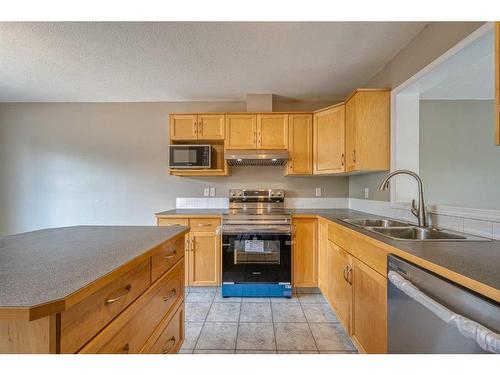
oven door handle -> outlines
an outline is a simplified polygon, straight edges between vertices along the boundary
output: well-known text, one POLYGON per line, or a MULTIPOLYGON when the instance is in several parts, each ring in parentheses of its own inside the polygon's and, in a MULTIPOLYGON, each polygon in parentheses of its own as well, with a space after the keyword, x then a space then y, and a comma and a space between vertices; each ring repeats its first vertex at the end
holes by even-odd
POLYGON ((398 289, 417 302, 425 307, 444 322, 451 325, 455 326, 463 336, 474 340, 483 350, 495 353, 500 353, 500 334, 494 332, 477 322, 463 316, 447 308, 424 293, 408 280, 395 271, 391 270, 388 273, 388 280, 398 289))

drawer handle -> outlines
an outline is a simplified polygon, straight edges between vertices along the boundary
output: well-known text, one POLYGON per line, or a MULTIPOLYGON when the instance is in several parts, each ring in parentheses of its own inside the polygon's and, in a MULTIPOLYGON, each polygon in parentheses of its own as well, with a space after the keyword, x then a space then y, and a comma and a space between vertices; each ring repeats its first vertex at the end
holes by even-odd
POLYGON ((205 224, 199 223, 198 226, 203 227, 209 227, 213 225, 211 224, 205 224))
POLYGON ((163 297, 163 300, 166 302, 176 295, 176 290, 174 287, 170 293, 163 297))
POLYGON ((176 342, 176 340, 175 336, 173 336, 167 341, 166 345, 163 350, 163 354, 169 354, 174 347, 176 342))
POLYGON ((351 286, 352 284, 352 267, 349 267, 347 271, 347 281, 351 286))
POLYGON ((119 352, 116 353, 119 354, 128 354, 130 349, 129 346, 128 342, 119 352))
POLYGON ((130 291, 131 290, 131 286, 129 283, 125 288, 123 293, 113 298, 110 298, 105 301, 105 305, 107 305, 115 302, 126 296, 130 291))
POLYGON ((165 226, 180 226, 181 224, 176 223, 174 224, 168 224, 165 226))
POLYGON ((164 259, 169 260, 174 259, 176 257, 177 251, 174 250, 172 253, 172 255, 165 256, 164 259))

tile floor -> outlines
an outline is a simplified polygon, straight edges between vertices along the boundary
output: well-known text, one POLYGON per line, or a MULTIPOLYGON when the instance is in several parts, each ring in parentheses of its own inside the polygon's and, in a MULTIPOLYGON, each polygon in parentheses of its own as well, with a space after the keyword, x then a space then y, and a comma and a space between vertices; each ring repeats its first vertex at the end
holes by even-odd
POLYGON ((322 295, 315 289, 299 289, 291 299, 275 298, 222 298, 219 288, 195 287, 186 289, 186 301, 185 305, 186 317, 185 340, 180 353, 227 354, 274 354, 279 353, 312 354, 335 353, 341 354, 356 353, 355 348, 322 295))

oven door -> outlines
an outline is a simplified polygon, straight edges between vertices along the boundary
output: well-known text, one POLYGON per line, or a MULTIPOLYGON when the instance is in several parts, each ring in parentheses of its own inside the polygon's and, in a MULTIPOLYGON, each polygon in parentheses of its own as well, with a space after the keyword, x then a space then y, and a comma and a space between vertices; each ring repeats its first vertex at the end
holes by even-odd
POLYGON ((223 234, 223 242, 222 247, 223 255, 222 274, 223 282, 246 283, 291 283, 291 235, 280 233, 237 233, 223 234))

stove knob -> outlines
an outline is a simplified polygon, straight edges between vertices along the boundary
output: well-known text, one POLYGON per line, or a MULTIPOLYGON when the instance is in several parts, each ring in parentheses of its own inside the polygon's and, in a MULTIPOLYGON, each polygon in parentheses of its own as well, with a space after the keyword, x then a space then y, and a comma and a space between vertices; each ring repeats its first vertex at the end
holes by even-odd
POLYGON ((271 196, 274 196, 274 192, 271 192, 271 196))
POLYGON ((239 191, 238 196, 242 196, 243 195, 241 191, 240 193, 239 191))
POLYGON ((279 192, 277 193, 279 197, 280 196, 282 195, 282 192, 279 192))

